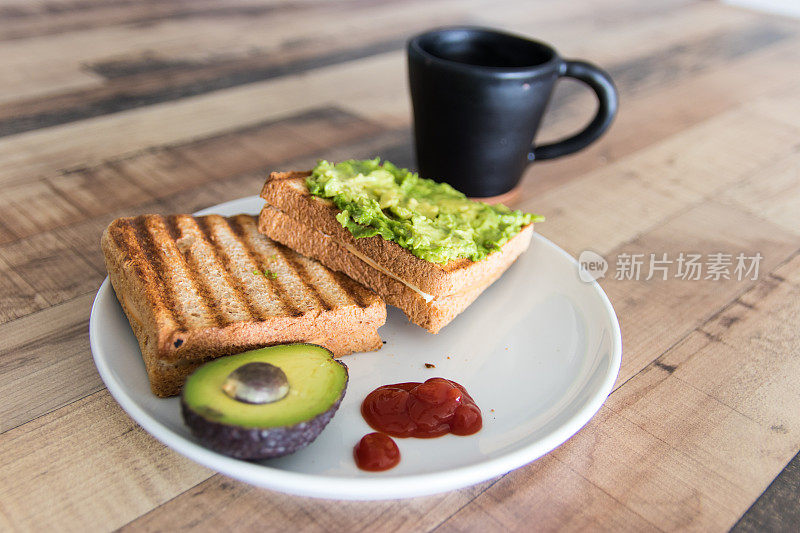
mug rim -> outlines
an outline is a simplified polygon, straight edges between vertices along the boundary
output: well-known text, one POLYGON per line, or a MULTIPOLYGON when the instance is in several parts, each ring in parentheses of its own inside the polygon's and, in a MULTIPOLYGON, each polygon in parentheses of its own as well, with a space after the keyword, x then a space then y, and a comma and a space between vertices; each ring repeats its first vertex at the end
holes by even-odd
POLYGON ((561 59, 555 49, 547 43, 521 35, 481 26, 458 25, 440 27, 417 34, 408 40, 407 48, 409 53, 415 53, 427 60, 454 71, 469 74, 478 74, 493 77, 509 78, 526 77, 537 74, 557 66, 561 63, 561 59), (494 35, 521 40, 538 46, 544 49, 551 55, 547 61, 535 65, 510 67, 504 66, 492 66, 469 64, 440 57, 427 51, 420 44, 423 39, 431 36, 460 31, 489 35, 494 35))

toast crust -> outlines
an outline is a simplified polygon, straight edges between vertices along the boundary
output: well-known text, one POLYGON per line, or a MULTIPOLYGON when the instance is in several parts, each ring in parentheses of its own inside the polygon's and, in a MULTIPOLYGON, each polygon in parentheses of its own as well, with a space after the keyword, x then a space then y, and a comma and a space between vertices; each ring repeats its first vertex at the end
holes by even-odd
POLYGON ((153 393, 162 397, 178 394, 187 376, 199 365, 211 359, 269 345, 293 342, 308 342, 325 346, 337 356, 378 349, 383 345, 376 329, 386 321, 385 305, 378 296, 343 275, 332 272, 259 234, 256 217, 243 215, 227 218, 212 214, 206 217, 144 215, 139 217, 116 219, 104 232, 101 243, 111 284, 138 340, 153 393), (264 270, 266 264, 277 272, 280 280, 254 274, 252 270, 264 270))
POLYGON ((475 272, 475 277, 472 282, 460 291, 428 300, 402 282, 377 270, 355 255, 333 237, 295 219, 288 214, 269 205, 265 205, 259 218, 259 231, 271 238, 309 257, 316 259, 330 268, 344 273, 380 294, 388 303, 402 309, 412 322, 433 333, 437 333, 467 307, 510 266, 517 257, 528 248, 533 232, 531 224, 513 238, 501 250, 492 254, 494 260, 492 269, 483 268, 475 272))
POLYGON ((265 199, 268 205, 290 214, 292 218, 300 223, 323 232, 337 242, 350 246, 376 263, 383 266, 391 265, 391 272, 404 281, 415 286, 425 293, 438 297, 461 292, 466 285, 471 286, 493 276, 496 269, 505 264, 505 251, 511 241, 521 234, 530 235, 532 224, 526 226, 499 251, 490 254, 480 262, 463 259, 454 260, 444 264, 438 264, 418 258, 402 247, 379 236, 356 238, 335 219, 339 211, 332 201, 310 195, 304 179, 310 175, 310 171, 300 172, 274 172, 270 174, 261 191, 261 197, 265 199))

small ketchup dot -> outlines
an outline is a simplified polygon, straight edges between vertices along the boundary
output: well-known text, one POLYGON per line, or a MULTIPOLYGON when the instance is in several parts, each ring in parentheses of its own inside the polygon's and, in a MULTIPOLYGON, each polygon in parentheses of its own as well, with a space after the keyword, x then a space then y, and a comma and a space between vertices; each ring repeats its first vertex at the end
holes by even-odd
POLYGON ((384 471, 392 468, 398 464, 400 460, 400 452, 395 442, 387 435, 375 432, 364 436, 354 448, 354 457, 356 464, 360 469, 368 471, 384 471))

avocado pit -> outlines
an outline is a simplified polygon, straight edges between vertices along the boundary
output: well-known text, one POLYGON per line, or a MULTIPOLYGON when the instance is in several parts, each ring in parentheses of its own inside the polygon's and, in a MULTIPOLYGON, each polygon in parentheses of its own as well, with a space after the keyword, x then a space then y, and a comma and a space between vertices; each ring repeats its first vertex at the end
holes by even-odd
POLYGON ((262 404, 271 403, 282 399, 289 393, 289 383, 285 373, 277 366, 264 362, 251 362, 239 367, 229 374, 222 386, 222 390, 231 398, 243 402, 253 404, 262 404))

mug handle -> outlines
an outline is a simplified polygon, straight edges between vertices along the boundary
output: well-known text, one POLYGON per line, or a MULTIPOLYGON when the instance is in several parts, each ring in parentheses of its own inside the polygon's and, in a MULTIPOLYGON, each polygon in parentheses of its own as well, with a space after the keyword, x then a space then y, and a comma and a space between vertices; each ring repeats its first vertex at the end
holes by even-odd
POLYGON ((596 115, 587 127, 582 131, 570 137, 560 140, 555 143, 532 147, 528 156, 529 161, 552 159, 573 153, 584 148, 599 138, 611 124, 617 112, 618 106, 618 94, 611 78, 605 71, 589 63, 581 61, 564 61, 559 71, 559 76, 571 77, 583 82, 593 89, 598 98, 599 105, 596 115))

